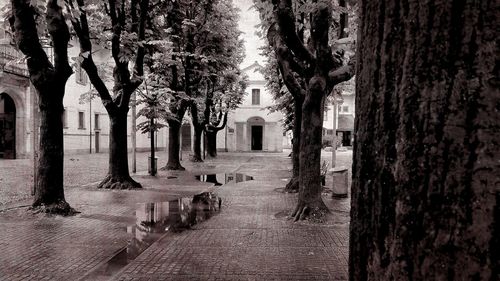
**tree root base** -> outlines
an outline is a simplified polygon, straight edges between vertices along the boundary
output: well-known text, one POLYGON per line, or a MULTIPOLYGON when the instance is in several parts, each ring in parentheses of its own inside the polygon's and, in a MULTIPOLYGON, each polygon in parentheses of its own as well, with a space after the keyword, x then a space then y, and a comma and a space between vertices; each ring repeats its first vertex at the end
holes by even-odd
POLYGON ((38 204, 34 204, 28 209, 31 211, 35 214, 39 214, 42 213, 52 215, 71 216, 80 213, 74 209, 65 201, 61 201, 57 203, 47 204, 47 205, 42 203, 38 204))
POLYGON ((168 164, 160 169, 161 170, 175 170, 184 171, 185 169, 181 164, 177 163, 173 164, 169 163, 166 163, 168 164))
POLYGON ((299 190, 299 182, 298 178, 294 177, 288 182, 284 190, 285 193, 297 193, 299 190))
POLYGON ((108 175, 98 186, 97 188, 108 189, 115 189, 119 190, 130 189, 135 189, 142 188, 141 184, 137 182, 130 177, 124 178, 117 177, 113 177, 108 175))
POLYGON ((320 201, 320 202, 311 203, 307 204, 303 203, 299 203, 295 209, 290 215, 290 218, 293 218, 294 221, 305 220, 318 223, 322 223, 326 221, 326 215, 330 212, 324 203, 325 202, 320 201))
POLYGON ((196 163, 201 163, 205 162, 200 158, 202 157, 191 157, 190 161, 196 163))

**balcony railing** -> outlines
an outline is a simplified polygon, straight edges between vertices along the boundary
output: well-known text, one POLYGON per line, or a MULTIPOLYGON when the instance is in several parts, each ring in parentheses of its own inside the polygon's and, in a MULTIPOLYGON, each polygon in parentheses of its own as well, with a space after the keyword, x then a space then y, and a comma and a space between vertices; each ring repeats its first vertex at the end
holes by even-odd
POLYGON ((26 65, 23 61, 24 55, 18 51, 13 47, 9 45, 0 45, 0 69, 4 72, 13 74, 24 77, 29 77, 29 73, 26 65))

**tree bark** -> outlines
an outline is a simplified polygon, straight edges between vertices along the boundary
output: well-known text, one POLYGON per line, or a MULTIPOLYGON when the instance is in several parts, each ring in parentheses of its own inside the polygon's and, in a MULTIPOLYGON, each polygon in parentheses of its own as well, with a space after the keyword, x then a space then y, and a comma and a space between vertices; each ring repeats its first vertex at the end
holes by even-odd
POLYGON ((323 215, 329 212, 321 197, 322 189, 320 164, 321 166, 321 159, 323 108, 323 102, 325 95, 325 88, 326 84, 323 78, 315 76, 309 82, 309 89, 302 106, 302 114, 301 135, 299 159, 300 163, 299 176, 299 193, 298 202, 296 208, 291 215, 296 220, 300 220, 308 217, 321 219, 323 215))
POLYGON ((109 146, 108 173, 104 180, 98 185, 98 188, 113 189, 130 189, 139 188, 143 187, 139 183, 132 179, 129 172, 128 161, 127 132, 127 111, 119 111, 113 114, 109 114, 110 126, 109 146))
POLYGON ((62 114, 63 110, 63 100, 66 82, 73 72, 68 62, 68 54, 67 49, 70 36, 62 11, 56 0, 51 0, 47 2, 45 17, 48 32, 52 41, 54 56, 54 63, 50 62, 40 43, 37 28, 35 11, 28 0, 18 1, 11 0, 12 13, 9 22, 14 35, 14 39, 17 46, 26 57, 30 80, 38 93, 40 113, 40 137, 38 166, 36 167, 38 177, 35 182, 35 194, 32 209, 36 212, 42 212, 55 214, 68 215, 76 213, 65 200, 63 184, 63 169, 64 159, 62 114))
POLYGON ((169 121, 169 129, 168 160, 167 165, 161 169, 168 170, 185 170, 185 168, 181 165, 180 160, 180 137, 181 123, 176 121, 169 121))
POLYGON ((228 111, 224 113, 220 112, 216 124, 209 124, 206 129, 205 132, 207 140, 207 157, 212 158, 216 158, 217 156, 217 136, 218 132, 225 128, 227 124, 228 115, 228 111), (217 127, 217 125, 222 121, 221 125, 217 127))
POLYGON ((203 129, 198 126, 194 125, 194 136, 193 143, 194 141, 193 151, 193 155, 191 159, 192 162, 203 162, 202 155, 202 151, 201 147, 202 139, 203 129))
POLYGON ((360 17, 356 87, 356 113, 350 234, 350 280, 498 280, 500 239, 499 173, 500 105, 500 95, 498 73, 498 28, 499 24, 498 4, 494 1, 444 1, 374 1, 362 0, 360 17))
POLYGON ((294 99, 294 123, 293 132, 292 155, 292 177, 288 183, 285 188, 285 192, 292 192, 290 193, 298 192, 299 188, 299 183, 300 161, 300 147, 301 139, 302 117, 302 101, 299 96, 294 99))
POLYGON ((35 183, 35 189, 34 200, 31 207, 38 212, 52 213, 57 214, 68 215, 75 212, 65 200, 63 182, 64 145, 63 144, 63 126, 61 117, 63 112, 63 99, 65 83, 61 85, 54 85, 54 90, 49 93, 39 93, 40 123, 40 134, 39 153, 37 169, 37 179, 35 183))
POLYGON ((216 158, 217 156, 217 135, 218 131, 208 131, 207 130, 206 135, 207 143, 206 141, 207 147, 207 157, 212 158, 216 158))

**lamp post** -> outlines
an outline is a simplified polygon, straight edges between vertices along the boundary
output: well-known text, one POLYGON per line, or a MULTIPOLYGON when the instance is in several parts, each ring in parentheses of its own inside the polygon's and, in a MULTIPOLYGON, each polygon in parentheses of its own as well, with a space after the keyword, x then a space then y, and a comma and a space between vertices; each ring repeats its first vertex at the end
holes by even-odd
POLYGON ((92 91, 92 85, 93 84, 89 83, 89 90, 90 94, 89 105, 89 154, 93 153, 92 152, 92 114, 92 102, 93 98, 92 91))
POLYGON ((336 159, 337 139, 337 134, 338 112, 338 106, 342 104, 343 104, 343 100, 341 98, 337 99, 334 92, 334 96, 332 104, 333 106, 333 126, 332 147, 332 153, 331 168, 335 168, 336 164, 336 159))
POLYGON ((132 150, 132 172, 136 174, 137 169, 136 164, 136 93, 135 91, 132 95, 132 126, 131 130, 132 136, 131 134, 132 150))

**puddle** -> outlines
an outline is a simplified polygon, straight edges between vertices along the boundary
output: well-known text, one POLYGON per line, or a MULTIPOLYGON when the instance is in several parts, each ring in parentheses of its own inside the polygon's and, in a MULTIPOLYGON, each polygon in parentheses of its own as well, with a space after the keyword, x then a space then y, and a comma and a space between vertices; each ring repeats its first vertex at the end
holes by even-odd
POLYGON ((191 197, 187 197, 165 202, 143 203, 137 204, 135 213, 136 219, 136 224, 127 227, 127 233, 131 234, 132 238, 126 247, 122 249, 107 262, 99 267, 81 280, 108 280, 121 270, 127 264, 138 256, 167 232, 180 232, 210 218, 216 211, 220 210, 221 199, 214 194, 209 192, 205 192, 191 197))
POLYGON ((223 173, 221 174, 208 174, 196 175, 195 178, 200 181, 205 182, 213 183, 216 186, 220 186, 224 184, 226 184, 233 181, 237 183, 247 181, 249 181, 255 179, 251 176, 245 174, 239 173, 223 173))

